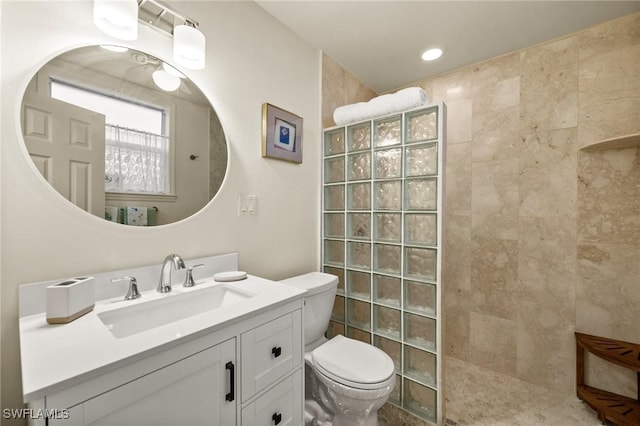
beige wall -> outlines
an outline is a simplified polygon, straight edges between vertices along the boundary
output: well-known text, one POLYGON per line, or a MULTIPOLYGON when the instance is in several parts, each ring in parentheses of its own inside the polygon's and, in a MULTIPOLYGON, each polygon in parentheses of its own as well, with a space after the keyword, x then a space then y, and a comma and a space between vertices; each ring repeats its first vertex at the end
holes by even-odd
MULTIPOLYGON (((573 392, 575 380, 574 330, 640 343, 640 185, 640 147, 591 153, 578 150, 601 139, 640 132, 640 14, 634 14, 571 35, 408 85, 423 87, 431 100, 447 103, 446 256, 444 272, 445 334, 446 354, 492 370, 561 391, 573 392)), ((336 106, 368 99, 356 95, 358 83, 344 84, 345 70, 325 55, 323 67, 323 126, 333 125, 329 118, 336 106)), ((599 363, 593 363, 593 384, 635 396, 635 376, 618 370, 613 374, 599 363)))
MULTIPOLYGON (((2 408, 20 408, 21 398, 18 330, 18 284, 140 265, 158 264, 168 253, 175 252, 186 258, 238 251, 241 268, 257 275, 275 279, 317 269, 318 262, 320 154, 319 141, 320 130, 320 56, 318 51, 302 41, 253 2, 176 2, 175 9, 197 18, 207 38, 207 66, 205 70, 185 72, 209 98, 219 116, 229 141, 229 170, 221 191, 209 205, 188 220, 155 229, 126 227, 98 219, 72 206, 45 185, 28 158, 19 136, 19 103, 29 79, 39 67, 62 51, 80 45, 111 41, 92 25, 92 2, 29 2, 3 1, 0 39, 2 46, 1 110, 1 225, 2 241, 1 310, 2 408), (269 102, 304 117, 304 155, 301 165, 261 158, 261 104, 269 102), (257 195, 258 215, 237 217, 237 197, 240 193, 257 195), (280 58, 283 51, 295 59, 295 67, 280 58)), ((171 39, 141 26, 139 39, 130 46, 170 60, 171 39)))
MULTIPOLYGON (((590 29, 417 83, 425 89, 432 100, 447 102, 448 112, 446 265, 444 270, 445 336, 447 354, 499 372, 562 391, 573 392, 575 381, 575 357, 574 330, 640 343, 640 284, 639 148, 586 153, 578 149, 601 139, 640 132, 640 32, 640 14, 634 14, 590 29)), ((633 375, 621 374, 610 383, 598 377, 596 384, 629 394, 635 391, 633 375)))

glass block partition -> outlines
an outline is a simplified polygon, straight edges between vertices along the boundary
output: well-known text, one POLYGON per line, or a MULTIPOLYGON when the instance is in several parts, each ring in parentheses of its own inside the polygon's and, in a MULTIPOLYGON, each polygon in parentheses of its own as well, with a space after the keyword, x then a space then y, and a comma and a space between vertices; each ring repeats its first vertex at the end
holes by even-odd
POLYGON ((444 166, 444 104, 437 104, 407 112, 325 130, 323 149, 323 271, 339 276, 340 283, 327 336, 342 334, 376 346, 391 356, 396 368, 396 386, 390 397, 391 402, 429 421, 441 423, 442 404, 441 373, 442 328, 441 324, 442 206, 444 166))

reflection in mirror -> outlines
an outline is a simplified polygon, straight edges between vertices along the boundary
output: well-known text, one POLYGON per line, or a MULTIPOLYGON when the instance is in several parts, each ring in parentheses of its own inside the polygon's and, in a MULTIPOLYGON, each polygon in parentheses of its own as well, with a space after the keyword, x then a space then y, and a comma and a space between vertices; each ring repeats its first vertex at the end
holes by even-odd
POLYGON ((213 107, 195 84, 174 68, 155 57, 139 51, 111 46, 89 46, 65 52, 44 65, 31 80, 23 98, 21 110, 22 131, 27 150, 40 173, 58 192, 75 205, 97 216, 123 224, 145 226, 163 225, 187 218, 201 209, 215 196, 225 176, 227 163, 227 147, 224 132, 213 107))

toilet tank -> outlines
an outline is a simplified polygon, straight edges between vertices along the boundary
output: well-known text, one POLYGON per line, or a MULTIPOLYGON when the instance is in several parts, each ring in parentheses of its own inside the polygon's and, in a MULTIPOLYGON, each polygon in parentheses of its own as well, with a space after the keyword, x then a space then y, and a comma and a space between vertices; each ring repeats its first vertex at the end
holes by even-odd
POLYGON ((304 317, 305 339, 305 347, 309 347, 311 343, 318 341, 324 338, 324 333, 328 327, 338 283, 338 277, 334 275, 318 272, 313 272, 280 281, 280 283, 293 286, 307 291, 304 297, 304 317))

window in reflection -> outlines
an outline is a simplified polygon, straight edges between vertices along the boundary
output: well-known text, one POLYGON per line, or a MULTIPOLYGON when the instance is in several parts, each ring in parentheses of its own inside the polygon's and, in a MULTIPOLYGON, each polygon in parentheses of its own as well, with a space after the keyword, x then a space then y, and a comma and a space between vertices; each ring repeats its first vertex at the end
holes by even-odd
POLYGON ((110 192, 124 192, 158 194, 166 194, 170 193, 169 162, 169 139, 166 135, 165 119, 166 115, 164 110, 99 92, 57 80, 50 79, 51 97, 101 114, 105 116, 105 191, 110 192))

